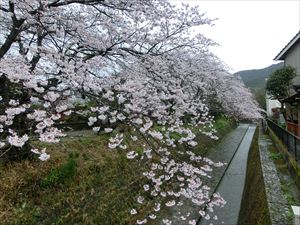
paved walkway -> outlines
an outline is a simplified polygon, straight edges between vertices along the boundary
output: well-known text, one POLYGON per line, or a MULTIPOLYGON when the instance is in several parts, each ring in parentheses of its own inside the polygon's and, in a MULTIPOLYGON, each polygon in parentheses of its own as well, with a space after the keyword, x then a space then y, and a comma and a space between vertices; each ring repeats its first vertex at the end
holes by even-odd
MULTIPOLYGON (((197 224, 203 225, 207 225, 212 224, 217 225, 221 224, 228 225, 236 225, 238 222, 239 212, 240 210, 243 193, 245 182, 248 155, 253 137, 256 127, 255 125, 240 125, 244 128, 243 131, 247 127, 245 135, 239 139, 240 143, 236 149, 235 146, 231 146, 232 149, 235 149, 233 157, 226 170, 222 177, 215 177, 220 179, 217 186, 215 191, 220 193, 227 202, 224 208, 216 208, 214 214, 218 216, 218 220, 207 220, 203 219, 197 224)), ((225 155, 233 150, 228 149, 228 145, 223 151, 225 155)))
MULTIPOLYGON (((237 128, 225 136, 223 140, 219 143, 217 147, 211 151, 207 158, 209 158, 216 162, 220 161, 221 162, 229 164, 233 158, 233 157, 240 145, 249 127, 249 124, 240 124, 237 128)), ((211 194, 214 192, 218 185, 227 168, 227 166, 225 166, 218 168, 214 168, 213 172, 212 173, 212 178, 204 182, 208 182, 211 188, 212 188, 212 192, 211 194)))
MULTIPOLYGON (((242 175, 235 175, 240 173, 240 168, 247 164, 246 162, 238 160, 247 160, 247 152, 251 142, 255 128, 256 127, 251 126, 248 124, 240 124, 236 129, 228 133, 214 149, 210 153, 207 157, 216 162, 220 161, 229 165, 218 168, 214 168, 212 174, 212 178, 207 180, 202 181, 207 184, 210 188, 211 186, 210 195, 219 190, 220 186, 226 186, 228 193, 226 193, 224 189, 223 194, 224 198, 229 202, 229 208, 227 208, 228 205, 216 214, 221 216, 221 211, 225 210, 225 212, 231 211, 230 198, 236 199, 236 196, 231 196, 235 191, 233 186, 241 187, 240 179, 244 179, 242 175), (239 178, 233 182, 238 184, 232 184, 232 177, 236 176, 239 178), (236 167, 230 166, 232 164, 236 164, 236 167), (227 172, 229 168, 233 168, 228 172, 227 172)), ((181 225, 185 223, 180 219, 180 215, 185 215, 189 214, 189 220, 195 219, 197 221, 199 218, 198 209, 192 204, 188 201, 182 200, 184 203, 184 207, 172 207, 172 225, 181 225)), ((203 221, 198 221, 200 225, 204 224, 203 221)), ((214 225, 217 225, 216 221, 213 222, 214 225)), ((239 202, 242 197, 238 197, 239 202)), ((221 220, 217 221, 221 225, 221 220)), ((238 219, 238 212, 236 217, 238 219)), ((224 225, 230 225, 225 223, 224 225)))

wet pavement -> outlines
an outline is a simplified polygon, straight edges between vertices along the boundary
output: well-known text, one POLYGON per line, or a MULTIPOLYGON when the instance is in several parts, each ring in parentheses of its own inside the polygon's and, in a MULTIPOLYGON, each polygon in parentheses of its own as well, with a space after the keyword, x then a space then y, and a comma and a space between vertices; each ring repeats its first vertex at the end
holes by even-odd
MULTIPOLYGON (((227 214, 233 216, 231 212, 235 212, 236 221, 238 218, 239 206, 233 206, 235 200, 240 203, 243 189, 243 183, 245 179, 245 172, 241 174, 241 170, 246 168, 248 153, 255 129, 254 126, 247 124, 240 124, 237 128, 227 134, 215 148, 211 150, 207 157, 211 159, 215 162, 219 162, 227 163, 227 165, 219 168, 214 168, 211 175, 211 178, 203 181, 205 183, 211 188, 210 195, 221 190, 225 199, 228 203, 227 206, 217 211, 217 215, 224 219, 227 214), (239 195, 234 195, 238 192, 242 193, 239 195), (232 206, 235 209, 232 211, 232 206)), ((213 222, 214 225, 221 224, 221 219, 207 223, 199 222, 199 217, 198 212, 200 208, 196 208, 191 202, 181 199, 184 203, 184 207, 172 207, 172 225, 179 225, 186 224, 179 218, 183 215, 189 214, 189 220, 194 220, 198 221, 198 224, 209 224, 213 222)), ((230 225, 225 223, 223 224, 230 225)))
MULTIPOLYGON (((226 136, 219 144, 216 148, 212 150, 208 156, 208 158, 212 159, 215 162, 221 162, 226 163, 229 165, 233 157, 240 145, 249 127, 249 124, 240 124, 237 128, 228 134, 226 136)), ((212 189, 211 193, 212 195, 215 191, 224 173, 228 166, 224 166, 219 168, 214 168, 213 172, 212 173, 212 178, 206 181, 212 189)))
MULTIPOLYGON (((256 126, 254 125, 249 125, 245 135, 243 137, 238 148, 220 181, 217 187, 216 192, 220 193, 226 201, 228 203, 222 208, 216 208, 213 214, 218 216, 218 220, 212 220, 214 219, 208 220, 203 219, 197 224, 204 225, 208 225, 212 224, 217 225, 221 224, 228 225, 235 225, 238 223, 238 219, 240 210, 243 193, 245 182, 246 175, 248 154, 250 149, 251 143, 255 132, 256 126)), ((222 151, 226 152, 227 148, 222 151)))

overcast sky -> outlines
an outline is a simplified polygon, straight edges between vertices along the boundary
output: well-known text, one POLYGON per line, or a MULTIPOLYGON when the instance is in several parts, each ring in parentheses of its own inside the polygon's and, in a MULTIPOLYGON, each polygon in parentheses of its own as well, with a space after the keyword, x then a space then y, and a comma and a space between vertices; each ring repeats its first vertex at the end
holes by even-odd
POLYGON ((240 0, 170 0, 174 3, 179 4, 182 2, 192 5, 199 5, 201 11, 206 12, 209 18, 218 18, 214 26, 204 30, 202 32, 222 46, 215 48, 210 49, 229 66, 235 72, 242 70, 263 68, 277 62, 273 61, 274 58, 281 50, 297 33, 300 29, 300 0, 252 0, 250 1, 240 0))

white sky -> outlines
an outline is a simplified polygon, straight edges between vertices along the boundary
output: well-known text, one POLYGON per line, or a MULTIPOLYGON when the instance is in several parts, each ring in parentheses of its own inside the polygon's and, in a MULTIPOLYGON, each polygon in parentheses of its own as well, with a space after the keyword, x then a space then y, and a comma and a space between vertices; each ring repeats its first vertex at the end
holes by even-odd
POLYGON ((182 2, 192 5, 199 5, 202 12, 206 12, 209 18, 218 18, 214 26, 207 29, 203 28, 203 33, 222 46, 210 49, 231 68, 233 73, 240 70, 264 68, 276 62, 272 60, 282 49, 297 33, 300 29, 300 0, 254 0, 250 1, 240 0, 171 0, 171 2, 180 4, 182 2))

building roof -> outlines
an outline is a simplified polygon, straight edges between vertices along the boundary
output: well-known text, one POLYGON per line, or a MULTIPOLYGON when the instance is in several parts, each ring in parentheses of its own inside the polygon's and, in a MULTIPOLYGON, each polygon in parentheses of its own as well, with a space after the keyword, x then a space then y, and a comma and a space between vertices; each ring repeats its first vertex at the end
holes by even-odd
POLYGON ((291 48, 298 42, 300 42, 300 30, 292 39, 279 53, 274 59, 275 60, 284 60, 286 56, 286 55, 291 48))

